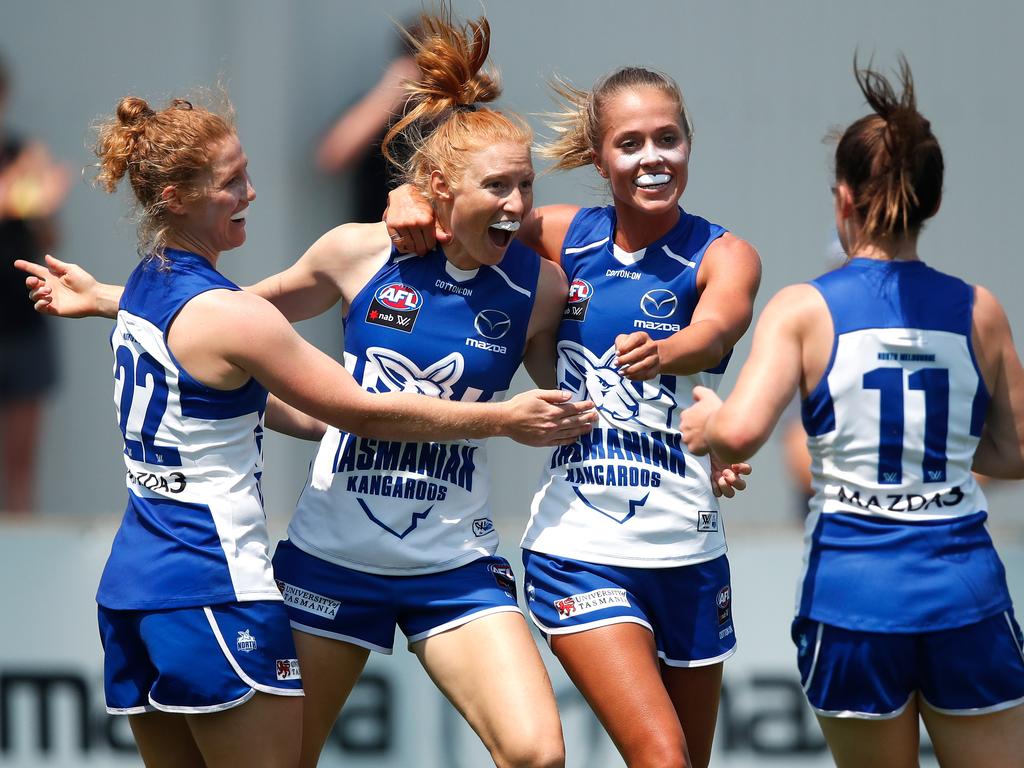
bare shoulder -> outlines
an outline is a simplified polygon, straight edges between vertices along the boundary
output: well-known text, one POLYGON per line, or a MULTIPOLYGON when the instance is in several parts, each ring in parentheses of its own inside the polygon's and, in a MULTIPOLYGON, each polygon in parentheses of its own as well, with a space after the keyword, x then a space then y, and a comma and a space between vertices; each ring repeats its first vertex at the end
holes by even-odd
POLYGON ((756 249, 747 241, 727 231, 711 243, 707 248, 702 264, 702 269, 705 264, 712 269, 723 269, 748 271, 760 277, 761 267, 760 257, 756 249))
POLYGON ((391 243, 386 226, 382 221, 373 223, 350 223, 341 225, 330 230, 319 239, 310 250, 318 260, 322 260, 332 265, 340 261, 356 260, 360 261, 390 252, 391 243))
POLYGON ((562 244, 573 220, 580 209, 579 206, 560 204, 534 208, 523 222, 518 238, 525 244, 539 253, 547 260, 560 261, 562 244))
POLYGON ((830 314, 823 296, 811 285, 807 283, 788 285, 776 293, 765 306, 760 316, 759 325, 767 323, 794 328, 807 328, 819 324, 824 320, 830 320, 830 314))
POLYGON ((553 293, 560 293, 563 298, 567 295, 568 285, 566 276, 562 268, 555 262, 542 258, 540 264, 540 271, 538 277, 538 293, 552 294, 553 293))
POLYGON ((1008 320, 1004 308, 992 292, 983 286, 977 284, 974 288, 975 296, 973 318, 975 328, 981 338, 985 338, 995 334, 1004 332, 1008 327, 1008 320))
POLYGON ((216 335, 240 326, 249 326, 269 320, 279 320, 286 322, 280 312, 267 300, 250 291, 215 289, 201 293, 186 303, 174 321, 175 325, 195 325, 205 329, 205 334, 212 338, 216 335))

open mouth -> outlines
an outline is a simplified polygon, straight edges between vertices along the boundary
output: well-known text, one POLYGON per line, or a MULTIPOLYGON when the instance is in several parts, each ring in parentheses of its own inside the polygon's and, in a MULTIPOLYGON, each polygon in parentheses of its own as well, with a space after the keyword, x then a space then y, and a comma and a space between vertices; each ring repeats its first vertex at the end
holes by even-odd
POLYGON ((642 189, 658 190, 664 187, 670 182, 672 177, 668 174, 660 173, 658 174, 644 174, 638 177, 634 182, 636 186, 642 189))
POLYGON ((520 227, 520 222, 512 220, 502 220, 491 224, 488 229, 488 234, 492 243, 497 247, 502 248, 507 247, 520 227))
POLYGON ((248 205, 247 207, 239 211, 229 219, 234 223, 244 223, 246 219, 248 209, 248 205))

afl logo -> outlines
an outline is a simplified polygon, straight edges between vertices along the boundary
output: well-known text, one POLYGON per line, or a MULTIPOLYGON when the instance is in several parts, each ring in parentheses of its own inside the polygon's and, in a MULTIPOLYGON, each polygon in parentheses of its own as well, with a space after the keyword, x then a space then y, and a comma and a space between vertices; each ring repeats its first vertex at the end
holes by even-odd
POLYGON ((588 281, 578 278, 573 280, 569 288, 568 301, 571 304, 577 304, 589 300, 593 294, 593 287, 588 281))
POLYGON ((409 312, 417 309, 421 306, 422 300, 418 291, 413 287, 400 283, 392 283, 379 288, 375 295, 375 300, 386 308, 401 312, 409 312))
POLYGON ((491 340, 499 339, 506 335, 510 329, 511 325, 510 317, 502 311, 493 309, 487 309, 478 313, 474 321, 474 326, 478 334, 484 338, 491 340))
POLYGON ((644 294, 640 302, 640 307, 644 314, 653 318, 666 318, 674 314, 678 305, 678 299, 672 292, 666 289, 653 289, 644 294))
POLYGON ((725 586, 719 591, 716 598, 716 603, 719 608, 728 608, 731 601, 731 590, 729 586, 725 586))

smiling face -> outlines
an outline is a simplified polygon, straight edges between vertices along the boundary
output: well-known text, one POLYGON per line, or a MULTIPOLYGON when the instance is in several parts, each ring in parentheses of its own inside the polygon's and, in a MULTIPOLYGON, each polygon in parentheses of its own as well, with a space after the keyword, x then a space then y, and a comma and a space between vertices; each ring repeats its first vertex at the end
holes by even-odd
POLYGON ((459 180, 450 185, 440 171, 435 171, 431 179, 431 187, 440 220, 453 233, 453 241, 445 247, 446 256, 455 266, 465 269, 500 263, 523 218, 532 210, 534 173, 529 145, 513 142, 502 142, 468 152, 459 180))
POLYGON ((625 206, 650 215, 674 214, 687 182, 690 145, 680 115, 680 105, 668 94, 652 86, 620 90, 608 98, 601 112, 603 131, 599 150, 595 155, 594 162, 602 176, 608 178, 616 206, 625 206))
POLYGON ((241 246, 246 240, 245 219, 249 205, 256 197, 247 170, 247 158, 236 135, 231 134, 215 144, 211 152, 210 168, 201 181, 197 196, 182 200, 174 229, 191 249, 201 249, 205 255, 215 257, 221 252, 241 246))

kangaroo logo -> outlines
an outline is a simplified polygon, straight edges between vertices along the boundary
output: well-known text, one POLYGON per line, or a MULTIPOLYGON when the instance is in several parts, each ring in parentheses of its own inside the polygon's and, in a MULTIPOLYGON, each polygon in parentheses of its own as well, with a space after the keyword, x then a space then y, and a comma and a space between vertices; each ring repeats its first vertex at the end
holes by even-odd
POLYGON ((421 370, 416 364, 401 354, 385 348, 371 347, 367 349, 367 359, 376 365, 382 378, 387 384, 387 390, 419 394, 444 399, 453 399, 453 385, 457 383, 463 374, 464 360, 460 353, 452 353, 421 370))
POLYGON ((586 348, 570 342, 562 342, 558 348, 559 361, 562 365, 560 384, 593 401, 602 417, 612 423, 634 430, 640 424, 656 430, 671 426, 672 415, 677 406, 677 401, 673 393, 662 384, 655 384, 649 381, 635 382, 622 377, 614 365, 616 351, 613 345, 598 359, 586 348), (568 381, 567 373, 580 381, 580 385, 575 387, 568 381))

